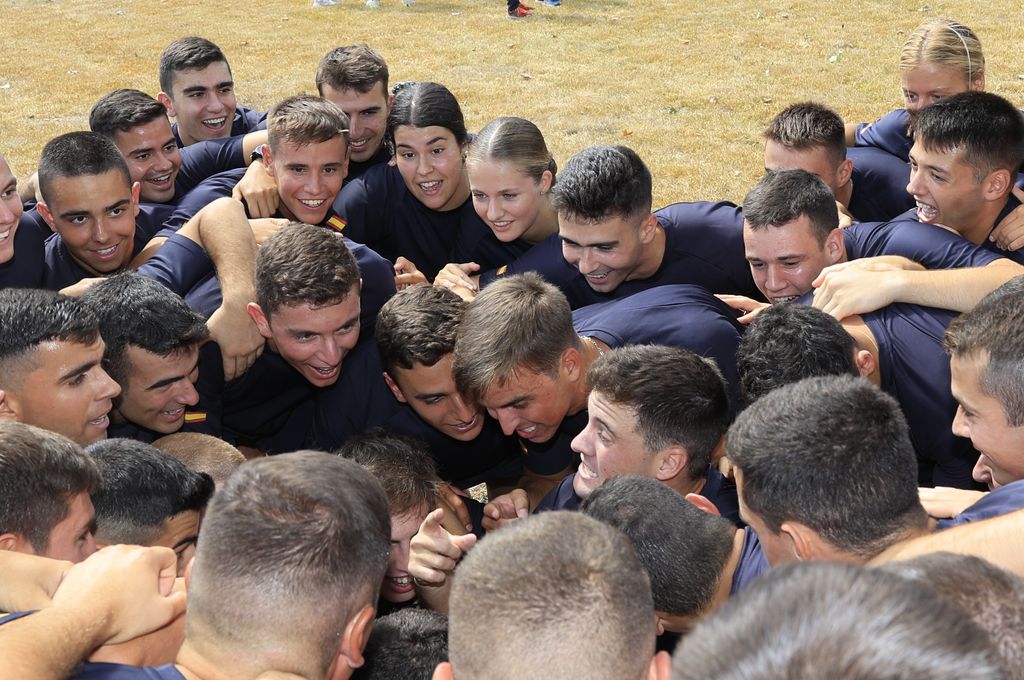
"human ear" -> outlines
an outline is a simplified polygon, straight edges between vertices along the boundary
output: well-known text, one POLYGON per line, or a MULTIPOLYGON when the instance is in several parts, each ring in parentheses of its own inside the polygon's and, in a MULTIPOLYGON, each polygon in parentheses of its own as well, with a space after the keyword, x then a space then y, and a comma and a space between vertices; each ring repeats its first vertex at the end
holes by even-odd
POLYGON ((272 337, 271 329, 268 320, 259 304, 253 302, 249 302, 246 308, 248 314, 256 326, 258 330, 263 337, 268 339, 272 337))
POLYGON ((383 374, 385 382, 396 399, 401 403, 408 403, 401 390, 386 370, 383 374))

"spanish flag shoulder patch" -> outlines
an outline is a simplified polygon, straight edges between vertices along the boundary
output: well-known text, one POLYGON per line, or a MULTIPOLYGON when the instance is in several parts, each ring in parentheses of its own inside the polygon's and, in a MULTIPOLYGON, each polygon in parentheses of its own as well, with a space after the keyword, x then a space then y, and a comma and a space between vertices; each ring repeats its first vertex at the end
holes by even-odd
POLYGON ((326 221, 327 225, 340 232, 343 231, 347 223, 338 216, 334 215, 326 221))
POLYGON ((193 424, 206 422, 207 418, 207 412, 192 412, 186 411, 184 416, 184 420, 186 424, 193 424))

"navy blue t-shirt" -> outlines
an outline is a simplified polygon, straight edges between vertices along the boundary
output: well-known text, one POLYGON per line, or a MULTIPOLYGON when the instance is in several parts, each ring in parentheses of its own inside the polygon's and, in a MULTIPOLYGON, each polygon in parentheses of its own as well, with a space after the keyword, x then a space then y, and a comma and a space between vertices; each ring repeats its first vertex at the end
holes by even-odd
POLYGON ((244 155, 242 137, 232 137, 230 138, 198 142, 180 150, 181 164, 175 182, 175 194, 170 203, 177 204, 189 192, 198 186, 209 177, 229 170, 240 169, 244 170, 248 162, 244 155))
POLYGON ((770 570, 770 566, 765 556, 758 537, 755 531, 749 527, 743 529, 744 535, 740 558, 732 578, 730 596, 735 595, 753 582, 756 578, 770 570))
POLYGON ((896 157, 905 162, 909 162, 909 152, 914 142, 908 131, 909 115, 905 109, 895 109, 872 123, 858 124, 856 132, 856 147, 874 147, 882 150, 896 157))
POLYGON ((564 418, 555 434, 545 442, 535 442, 519 439, 520 448, 523 454, 523 466, 528 470, 539 475, 554 475, 564 470, 577 467, 580 457, 572 450, 571 442, 585 428, 588 421, 588 411, 584 410, 564 418))
POLYGON ((942 530, 950 527, 991 518, 1007 514, 1024 508, 1024 480, 1019 480, 994 489, 969 507, 953 518, 938 520, 937 529, 942 530))
POLYGON ((481 285, 486 285, 497 277, 534 271, 563 291, 573 309, 624 297, 653 287, 671 284, 692 284, 701 286, 715 293, 728 293, 763 299, 755 285, 746 259, 742 233, 743 219, 741 209, 732 203, 693 202, 672 204, 654 213, 665 232, 665 252, 660 266, 652 276, 646 279, 625 281, 612 292, 600 293, 592 289, 578 270, 563 258, 560 235, 555 234, 537 244, 522 257, 491 275, 480 276, 481 285))
POLYGON ((856 147, 848 150, 847 157, 853 161, 852 186, 852 194, 847 207, 856 220, 865 222, 888 221, 915 206, 915 200, 906 190, 909 179, 909 166, 906 161, 874 147, 856 147))
POLYGON ((905 214, 890 222, 869 222, 857 223, 842 231, 847 256, 849 260, 886 255, 896 255, 905 257, 929 269, 943 269, 984 266, 1000 258, 1000 255, 980 246, 976 246, 958 235, 947 230, 907 219, 905 214))
POLYGON ((366 244, 393 262, 401 255, 412 262, 432 281, 440 269, 450 262, 475 262, 485 271, 499 267, 520 256, 529 249, 529 244, 520 240, 508 244, 500 242, 476 213, 469 198, 457 208, 444 212, 433 210, 422 204, 408 189, 397 167, 382 164, 369 169, 361 176, 345 185, 334 203, 334 209, 346 224, 343 234, 354 240, 366 244))
POLYGON ((705 289, 691 285, 664 285, 620 299, 576 309, 573 313, 573 325, 579 335, 593 337, 614 348, 630 344, 658 344, 684 348, 715 360, 726 380, 733 409, 738 403, 738 388, 739 382, 735 356, 743 328, 736 320, 736 312, 705 289))
MULTIPOLYGON (((86 271, 73 257, 58 233, 52 233, 44 243, 44 254, 45 270, 41 287, 51 290, 58 291, 85 278, 95 277, 100 275, 86 271)), ((143 226, 136 223, 134 239, 131 255, 133 259, 145 246, 153 235, 143 226)))
POLYGON ((140 667, 116 663, 86 662, 70 677, 76 680, 186 680, 185 676, 179 672, 173 663, 155 667, 140 667))
POLYGON ((385 140, 380 146, 373 156, 365 161, 356 161, 350 160, 345 181, 350 182, 362 176, 366 171, 375 166, 385 164, 391 159, 391 153, 385 140))
MULTIPOLYGON (((998 257, 1003 257, 1024 265, 1024 249, 1013 251, 1003 250, 994 242, 986 238, 978 247, 995 254, 998 257)), ((1003 208, 993 223, 989 233, 1008 215, 1022 204, 1014 195, 1010 194, 1003 208)), ((918 217, 916 208, 907 211, 896 219, 918 222, 918 217)), ((922 225, 930 227, 934 230, 949 233, 940 227, 935 227, 931 225, 922 225)))
MULTIPOLYGON (((238 137, 254 131, 266 129, 266 124, 267 112, 261 112, 249 109, 242 106, 236 106, 229 139, 233 137, 238 137)), ((177 122, 172 123, 172 133, 179 148, 191 148, 184 146, 179 134, 178 129, 177 122)))
POLYGON ((45 265, 44 258, 44 242, 53 233, 34 209, 28 212, 23 213, 14 236, 14 256, 7 262, 0 264, 0 288, 12 287, 27 288, 43 287, 45 265))

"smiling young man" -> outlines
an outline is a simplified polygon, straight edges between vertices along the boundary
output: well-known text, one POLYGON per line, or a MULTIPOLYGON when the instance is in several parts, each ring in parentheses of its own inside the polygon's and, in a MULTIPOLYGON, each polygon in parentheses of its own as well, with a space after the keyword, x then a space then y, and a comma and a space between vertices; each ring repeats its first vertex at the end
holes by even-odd
POLYGON ((0 154, 0 288, 13 287, 41 287, 43 273, 41 265, 44 251, 44 241, 52 233, 49 228, 37 214, 26 213, 18 191, 18 181, 4 157, 0 154), (16 259, 15 252, 21 254, 16 259))
POLYGON ((199 141, 220 139, 242 135, 264 128, 266 114, 238 106, 235 97, 233 76, 225 54, 213 43, 201 37, 185 37, 171 43, 162 53, 159 64, 160 102, 165 107, 168 115, 176 118, 172 131, 178 147, 187 147, 199 141))
POLYGON ((0 418, 20 421, 56 432, 83 446, 106 437, 113 399, 120 393, 120 387, 101 367, 104 345, 99 333, 97 319, 85 305, 76 299, 37 289, 0 289, 0 418))

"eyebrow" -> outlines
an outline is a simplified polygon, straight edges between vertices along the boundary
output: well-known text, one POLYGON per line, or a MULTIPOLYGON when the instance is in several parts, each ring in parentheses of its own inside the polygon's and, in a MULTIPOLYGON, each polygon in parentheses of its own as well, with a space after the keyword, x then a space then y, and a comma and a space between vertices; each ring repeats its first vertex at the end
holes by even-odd
MULTIPOLYGON (((444 136, 438 136, 426 142, 425 146, 430 146, 440 141, 447 141, 444 136)), ((397 144, 397 147, 412 148, 412 145, 408 144, 403 144, 399 143, 401 144, 397 144)))
POLYGON ((597 423, 611 434, 614 435, 616 434, 616 430, 608 423, 604 420, 599 417, 595 416, 594 419, 596 423, 597 423))
POLYGON ((167 385, 171 384, 188 377, 188 375, 197 370, 199 364, 198 357, 196 362, 187 374, 174 376, 159 380, 146 388, 147 391, 161 388, 167 385))
POLYGON ((208 89, 218 89, 225 87, 233 87, 234 83, 232 79, 228 81, 223 81, 214 85, 212 88, 208 88, 201 85, 196 85, 183 88, 182 92, 183 94, 198 93, 204 92, 208 89))
POLYGON ((78 376, 87 372, 99 364, 99 361, 95 360, 84 363, 73 369, 59 378, 59 383, 68 382, 78 376))
POLYGON ((611 241, 583 244, 564 236, 560 236, 561 242, 581 247, 612 247, 618 245, 619 241, 615 240, 611 241))
POLYGON ((177 549, 186 546, 190 544, 195 544, 198 539, 198 533, 183 538, 173 545, 172 550, 177 551, 177 549))
MULTIPOLYGON (((90 212, 87 210, 73 210, 60 213, 60 217, 64 219, 68 219, 79 216, 89 216, 90 212)), ((127 199, 122 199, 104 208, 102 212, 108 212, 117 208, 124 207, 131 204, 131 200, 126 198, 127 199)))
POLYGON ((436 392, 434 393, 418 393, 414 396, 418 399, 423 400, 434 398, 446 397, 448 393, 442 392, 436 392))
MULTIPOLYGON (((772 261, 780 261, 798 259, 802 259, 805 255, 798 253, 793 253, 791 254, 785 254, 779 255, 774 258, 768 258, 772 261)), ((762 262, 767 261, 763 258, 748 256, 746 258, 748 262, 762 262)))
POLYGON ((508 401, 496 407, 498 409, 515 407, 518 403, 523 402, 529 402, 531 399, 531 395, 527 394, 523 395, 519 395, 514 397, 508 401))

